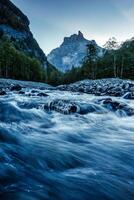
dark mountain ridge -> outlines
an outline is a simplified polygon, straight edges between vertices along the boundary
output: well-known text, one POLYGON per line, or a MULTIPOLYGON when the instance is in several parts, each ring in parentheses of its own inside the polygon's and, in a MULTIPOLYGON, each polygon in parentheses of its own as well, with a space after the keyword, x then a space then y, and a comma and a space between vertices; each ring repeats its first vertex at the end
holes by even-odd
MULTIPOLYGON (((0 0, 0 9, 8 9, 10 13, 12 12, 13 13, 17 16, 20 17, 20 21, 21 20, 23 24, 27 25, 27 28, 29 26, 30 22, 27 16, 23 14, 21 10, 14 5, 11 1, 7 0, 0 0)), ((3 16, 0 17, 3 18, 3 16)))
POLYGON ((17 50, 21 51, 32 57, 36 57, 41 63, 43 67, 46 65, 47 60, 45 55, 41 48, 39 46, 37 42, 34 38, 32 33, 31 32, 29 27, 30 23, 30 22, 26 15, 23 14, 20 9, 15 6, 11 1, 7 0, 0 0, 0 33, 1 37, 4 33, 11 40, 17 50))

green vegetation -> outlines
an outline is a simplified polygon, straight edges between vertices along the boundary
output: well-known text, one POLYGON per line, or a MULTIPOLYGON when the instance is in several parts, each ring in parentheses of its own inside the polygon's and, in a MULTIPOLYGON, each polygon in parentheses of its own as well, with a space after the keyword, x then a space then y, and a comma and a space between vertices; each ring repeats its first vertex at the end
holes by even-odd
POLYGON ((15 49, 11 42, 7 37, 3 36, 1 40, 0 41, 0 75, 1 77, 18 79, 25 80, 32 80, 37 81, 37 80, 41 81, 45 78, 40 64, 38 60, 34 58, 31 58, 22 52, 19 51, 15 49))
POLYGON ((97 50, 95 46, 91 44, 87 46, 87 55, 84 60, 82 67, 76 68, 74 67, 69 71, 64 74, 60 72, 54 67, 48 63, 43 67, 41 62, 36 58, 31 55, 26 54, 24 50, 20 48, 16 48, 15 42, 4 35, 0 32, 0 77, 16 79, 20 80, 24 80, 39 81, 48 83, 53 85, 66 84, 85 79, 92 79, 107 78, 116 77, 123 78, 134 79, 134 40, 127 41, 122 44, 121 48, 115 50, 110 47, 105 53, 104 57, 100 58, 97 57, 97 50))
POLYGON ((17 50, 14 46, 12 41, 6 36, 5 35, 1 37, 0 42, 0 77, 15 79, 22 80, 40 81, 42 82, 55 83, 59 84, 57 82, 59 76, 59 72, 52 66, 48 63, 46 68, 43 68, 42 65, 38 59, 36 58, 31 57, 22 51, 17 50))
POLYGON ((105 53, 105 55, 101 58, 97 58, 97 52, 95 48, 92 44, 87 46, 87 55, 83 62, 83 63, 82 67, 78 68, 72 68, 72 70, 64 74, 62 78, 62 83, 66 84, 72 82, 70 83, 77 81, 85 79, 89 79, 110 78, 114 78, 112 77, 118 78, 116 77, 127 79, 133 79, 134 81, 134 39, 130 40, 129 42, 129 40, 123 43, 120 48, 114 50, 115 42, 113 48, 111 47, 112 43, 109 44, 110 46, 105 53))

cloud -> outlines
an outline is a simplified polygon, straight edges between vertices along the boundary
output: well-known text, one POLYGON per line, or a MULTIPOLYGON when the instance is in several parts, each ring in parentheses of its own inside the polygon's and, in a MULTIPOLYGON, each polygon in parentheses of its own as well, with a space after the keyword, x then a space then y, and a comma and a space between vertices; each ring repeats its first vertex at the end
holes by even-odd
POLYGON ((134 7, 130 8, 129 8, 122 11, 123 16, 131 23, 134 23, 134 7))
POLYGON ((117 0, 119 1, 115 0, 111 0, 111 1, 118 10, 124 19, 125 19, 130 23, 134 23, 134 1, 132 0, 117 0))

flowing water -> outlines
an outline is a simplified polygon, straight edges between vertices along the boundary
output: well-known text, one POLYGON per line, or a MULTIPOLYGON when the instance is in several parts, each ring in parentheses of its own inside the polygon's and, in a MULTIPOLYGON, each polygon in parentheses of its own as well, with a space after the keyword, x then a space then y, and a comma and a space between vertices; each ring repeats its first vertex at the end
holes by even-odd
MULTIPOLYGON (((41 97, 24 95, 20 95, 16 93, 9 92, 6 96, 0 97, 0 199, 3 200, 134 200, 134 116, 129 117, 116 112, 112 112, 105 109, 100 106, 99 112, 91 112, 84 114, 75 113, 67 115, 56 111, 52 111, 48 109, 45 110, 43 106, 46 102, 51 102, 54 98, 72 100, 82 103, 88 103, 100 98, 92 95, 50 90, 47 90, 48 97, 41 97)), ((129 106, 134 107, 133 101, 120 99, 126 102, 129 106)))

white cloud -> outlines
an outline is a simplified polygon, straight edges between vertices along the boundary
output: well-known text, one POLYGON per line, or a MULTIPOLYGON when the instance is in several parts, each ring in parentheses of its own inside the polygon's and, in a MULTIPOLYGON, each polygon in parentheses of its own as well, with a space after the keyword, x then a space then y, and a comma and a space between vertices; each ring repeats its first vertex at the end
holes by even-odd
POLYGON ((130 23, 134 23, 134 1, 132 0, 117 0, 119 1, 115 0, 111 0, 111 2, 113 2, 115 7, 119 10, 120 14, 130 23))
POLYGON ((127 9, 126 9, 122 11, 122 13, 127 20, 131 23, 134 23, 134 7, 131 8, 127 9))

